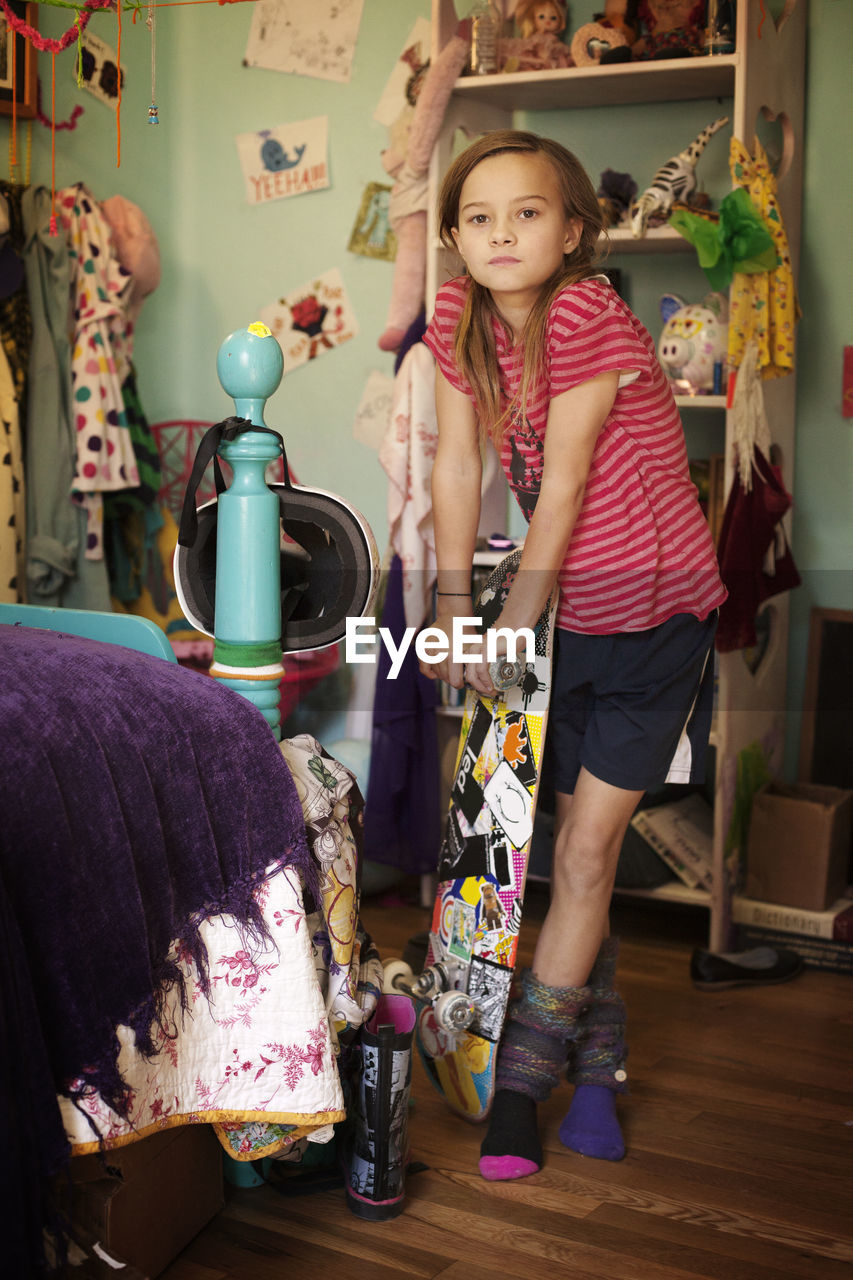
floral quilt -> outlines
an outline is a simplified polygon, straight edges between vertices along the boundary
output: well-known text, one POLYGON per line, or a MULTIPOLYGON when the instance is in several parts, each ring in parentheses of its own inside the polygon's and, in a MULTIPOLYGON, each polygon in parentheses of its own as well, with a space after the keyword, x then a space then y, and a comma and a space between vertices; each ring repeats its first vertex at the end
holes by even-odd
POLYGON ((361 804, 353 775, 340 763, 327 757, 316 739, 304 734, 280 744, 302 803, 308 841, 320 868, 320 902, 307 901, 297 873, 288 867, 263 882, 255 893, 274 943, 267 949, 248 951, 230 916, 215 916, 201 925, 208 956, 210 996, 203 995, 192 961, 176 947, 172 954, 185 976, 190 1008, 182 1010, 177 986, 167 997, 166 1033, 155 1035, 155 1054, 148 1059, 139 1053, 129 1028, 116 1029, 121 1047, 119 1066, 131 1096, 128 1119, 121 1118, 92 1090, 77 1107, 65 1096, 59 1098, 63 1121, 74 1155, 98 1150, 101 1137, 109 1148, 132 1142, 155 1130, 185 1123, 213 1123, 224 1149, 238 1161, 287 1151, 300 1137, 325 1142, 345 1113, 336 1059, 340 1042, 353 1034, 374 1009, 381 987, 381 964, 374 948, 358 927, 358 847, 361 804))

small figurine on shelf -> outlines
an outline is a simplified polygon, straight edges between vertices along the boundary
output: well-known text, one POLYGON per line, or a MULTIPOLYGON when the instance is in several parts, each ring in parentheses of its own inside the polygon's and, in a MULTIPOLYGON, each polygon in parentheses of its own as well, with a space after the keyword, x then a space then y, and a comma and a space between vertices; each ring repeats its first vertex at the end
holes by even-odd
POLYGON ((596 195, 604 217, 606 227, 614 227, 629 220, 631 207, 638 191, 637 184, 629 173, 622 173, 608 168, 601 173, 599 186, 596 195))
POLYGON ((702 303, 687 304, 680 295, 666 294, 660 300, 660 310, 664 325, 658 345, 658 356, 664 371, 678 393, 690 395, 711 393, 717 389, 722 377, 717 371, 725 362, 728 344, 728 299, 723 292, 708 293, 702 303))
POLYGON ((704 26, 706 10, 705 0, 640 0, 639 15, 645 25, 645 32, 632 47, 633 57, 638 60, 661 59, 694 56, 704 53, 704 26))
POLYGON ((502 70, 506 72, 516 71, 547 70, 573 66, 570 50, 559 34, 566 29, 566 11, 562 0, 519 0, 513 15, 520 35, 502 41, 502 70))
POLYGON ((698 161, 709 141, 728 121, 728 116, 719 118, 704 129, 689 146, 671 158, 658 169, 650 186, 645 189, 633 206, 631 213, 631 227, 634 238, 642 238, 649 226, 666 221, 674 202, 688 202, 697 186, 695 172, 698 161))
POLYGON ((594 20, 578 29, 571 42, 571 50, 574 63, 579 66, 602 65, 630 61, 632 56, 631 47, 637 39, 638 33, 637 13, 639 0, 605 0, 604 11, 594 15, 594 20))

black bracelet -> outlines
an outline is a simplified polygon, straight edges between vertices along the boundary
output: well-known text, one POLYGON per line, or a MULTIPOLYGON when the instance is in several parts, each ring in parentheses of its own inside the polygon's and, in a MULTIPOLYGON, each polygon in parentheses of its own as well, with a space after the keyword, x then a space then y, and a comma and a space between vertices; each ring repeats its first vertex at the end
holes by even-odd
POLYGON ((470 598, 470 593, 451 593, 439 591, 435 591, 437 596, 445 596, 465 598, 470 598))

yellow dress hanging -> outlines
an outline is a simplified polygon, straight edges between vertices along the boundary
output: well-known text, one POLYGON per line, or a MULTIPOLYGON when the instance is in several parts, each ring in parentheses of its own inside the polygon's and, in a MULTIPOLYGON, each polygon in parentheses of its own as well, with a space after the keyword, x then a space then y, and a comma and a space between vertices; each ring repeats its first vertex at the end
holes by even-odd
POLYGON ((746 190, 774 240, 779 260, 774 270, 753 274, 735 273, 731 287, 728 355, 731 368, 740 368, 747 342, 755 340, 758 350, 758 368, 762 379, 784 376, 794 369, 795 327, 800 313, 787 238, 778 202, 776 180, 763 148, 756 138, 754 145, 755 155, 751 157, 742 142, 733 137, 730 146, 730 169, 734 183, 746 190))

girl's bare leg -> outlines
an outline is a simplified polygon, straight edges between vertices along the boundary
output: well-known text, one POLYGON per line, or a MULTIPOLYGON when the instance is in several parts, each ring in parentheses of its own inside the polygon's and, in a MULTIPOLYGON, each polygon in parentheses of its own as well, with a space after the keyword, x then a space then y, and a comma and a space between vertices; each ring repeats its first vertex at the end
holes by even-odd
POLYGON ((587 981, 602 940, 609 933, 608 916, 617 862, 626 828, 643 792, 623 790, 601 781, 582 768, 573 795, 556 792, 556 819, 550 905, 538 939, 532 968, 537 978, 548 986, 583 986, 587 981))

